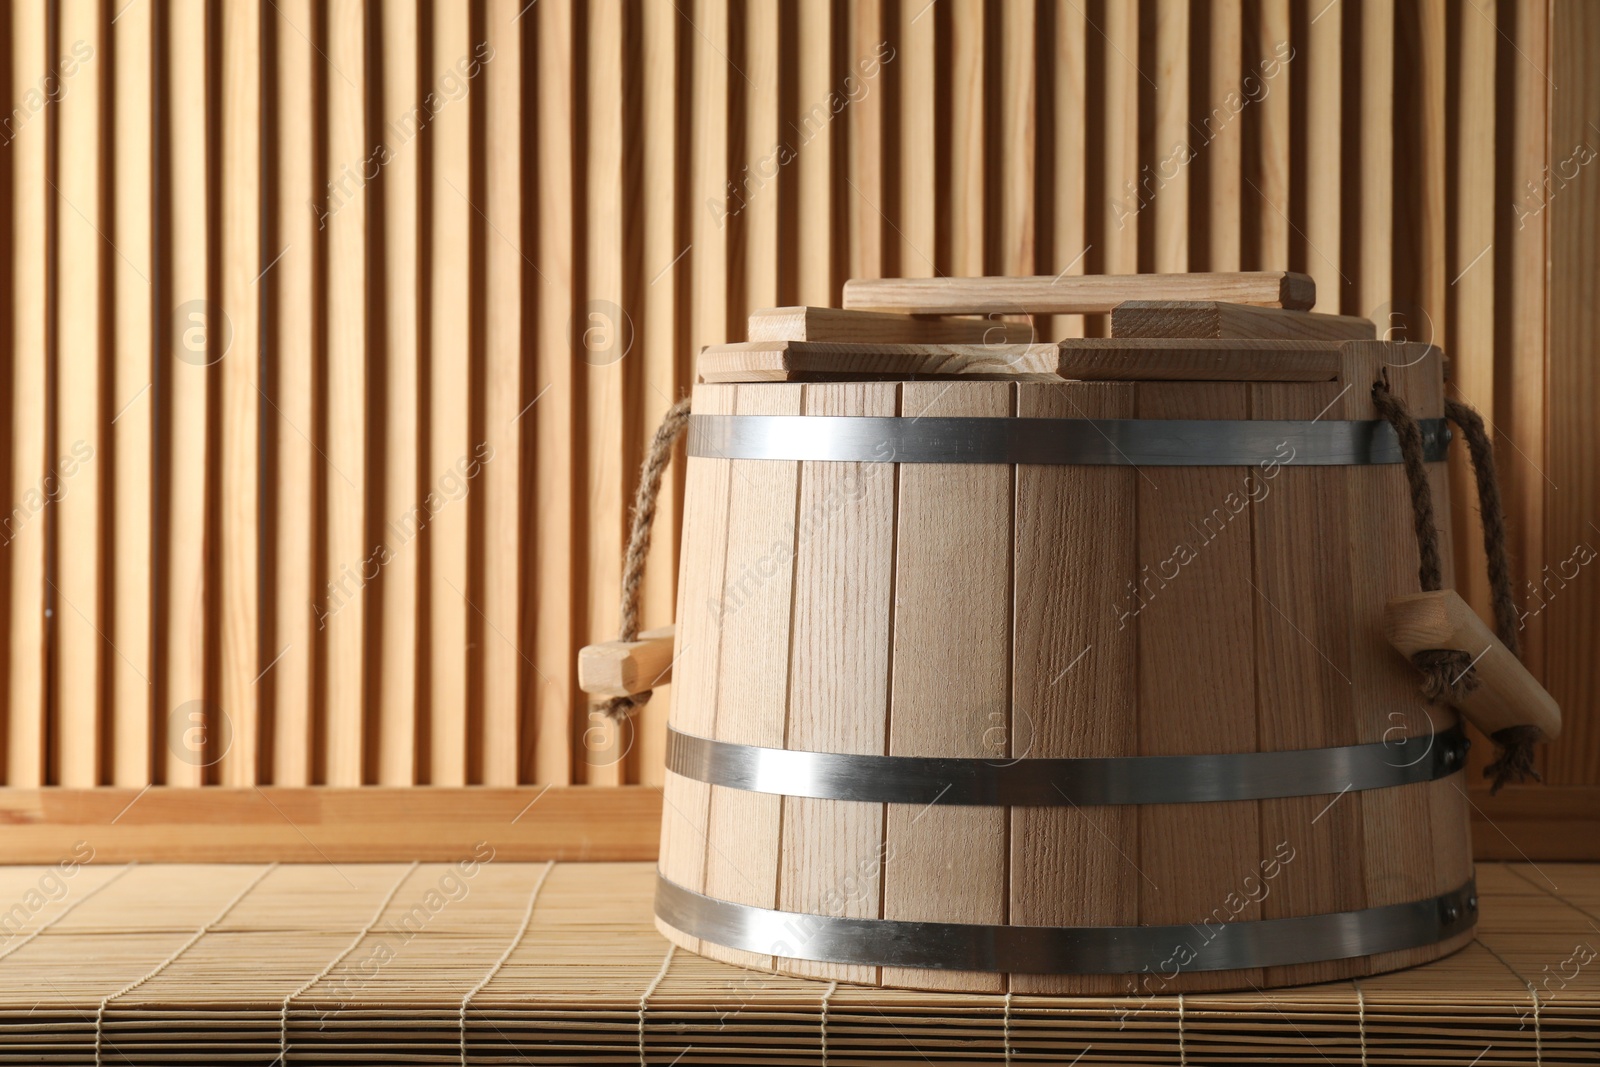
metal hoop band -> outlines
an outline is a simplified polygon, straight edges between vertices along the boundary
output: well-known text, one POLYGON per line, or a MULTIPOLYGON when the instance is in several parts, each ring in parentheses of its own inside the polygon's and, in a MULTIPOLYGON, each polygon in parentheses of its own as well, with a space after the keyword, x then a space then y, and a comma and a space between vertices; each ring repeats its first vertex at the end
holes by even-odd
MULTIPOLYGON (((1348 465, 1400 463, 1402 459, 1394 430, 1384 421, 1184 420, 1009 418, 914 418, 862 416, 777 416, 698 414, 690 416, 688 452, 691 457, 804 461, 1164 466, 1348 465)), ((1444 460, 1450 435, 1444 419, 1417 419, 1427 461, 1444 460)))
POLYGON ((723 742, 668 729, 667 768, 683 777, 735 789, 780 795, 880 803, 1039 806, 1194 803, 1293 797, 1392 787, 1440 779, 1463 768, 1468 740, 1459 725, 1439 733, 1370 744, 1318 749, 1186 756, 991 759, 863 755, 789 750, 723 742))
POLYGON ((832 963, 1039 974, 1121 974, 1211 971, 1288 965, 1372 955, 1438 943, 1470 930, 1476 921, 1477 900, 1474 881, 1434 898, 1361 910, 1239 922, 1212 915, 1193 924, 1116 927, 1035 927, 851 918, 763 909, 708 897, 658 876, 654 912, 664 923, 685 934, 731 948, 762 954, 832 963))

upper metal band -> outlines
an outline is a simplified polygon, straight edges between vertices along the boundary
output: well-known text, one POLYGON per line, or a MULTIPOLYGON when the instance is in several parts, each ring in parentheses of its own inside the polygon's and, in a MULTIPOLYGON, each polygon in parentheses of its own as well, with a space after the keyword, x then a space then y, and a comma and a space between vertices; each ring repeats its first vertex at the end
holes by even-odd
POLYGON ((1361 910, 1262 920, 1228 921, 1226 915, 1181 925, 1110 927, 1040 927, 887 920, 777 911, 707 897, 657 875, 655 914, 672 928, 719 945, 760 954, 833 963, 1039 974, 1133 974, 1148 970, 1153 975, 1290 965, 1371 955, 1434 944, 1470 930, 1476 921, 1477 899, 1473 880, 1439 897, 1361 910))
MULTIPOLYGON (((688 455, 709 458, 817 461, 1163 466, 1320 465, 1392 464, 1402 462, 1395 431, 1385 421, 1187 420, 821 416, 781 416, 698 414, 690 416, 688 455)), ((1444 419, 1420 419, 1426 460, 1445 460, 1449 433, 1444 419)))
POLYGON ((1315 795, 1400 786, 1444 777, 1464 767, 1467 739, 1460 725, 1439 733, 1368 744, 1317 749, 1183 756, 993 759, 862 755, 790 750, 722 742, 668 729, 667 768, 683 777, 735 789, 781 795, 879 803, 1048 806, 1219 802, 1315 795))

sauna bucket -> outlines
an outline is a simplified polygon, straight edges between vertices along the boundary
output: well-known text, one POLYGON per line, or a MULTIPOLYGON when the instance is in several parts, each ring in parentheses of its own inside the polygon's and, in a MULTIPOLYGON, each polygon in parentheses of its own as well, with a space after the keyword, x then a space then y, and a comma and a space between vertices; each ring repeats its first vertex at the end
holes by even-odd
MULTIPOLYGON (((1464 777, 1468 739, 1454 709, 1422 697, 1417 671, 1386 637, 1386 609, 1420 590, 1414 503, 1396 432, 1374 406, 1375 383, 1406 404, 1420 435, 1434 517, 1448 524, 1447 431, 1438 349, 1360 340, 1326 344, 1321 380, 1278 380, 1258 350, 1248 380, 1180 380, 1165 348, 1131 339, 1118 353, 1120 381, 876 377, 697 384, 689 424, 676 634, 614 692, 637 691, 673 662, 656 924, 676 945, 722 961, 795 975, 889 987, 1129 996, 1286 985, 1362 976, 1443 957, 1472 939, 1477 912, 1464 777)), ((1442 570, 1448 594, 1450 537, 1441 531, 1442 570)), ((1281 365, 1304 368, 1286 345, 1281 365)))

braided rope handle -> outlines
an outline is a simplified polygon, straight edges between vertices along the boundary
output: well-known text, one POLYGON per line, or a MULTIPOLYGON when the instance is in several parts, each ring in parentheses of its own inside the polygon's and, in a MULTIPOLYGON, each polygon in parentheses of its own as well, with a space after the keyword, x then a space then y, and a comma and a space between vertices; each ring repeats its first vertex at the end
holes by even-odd
MULTIPOLYGON (((676 442, 687 427, 692 398, 684 397, 667 410, 647 450, 641 469, 632 515, 630 534, 623 567, 618 643, 630 643, 639 640, 640 597, 644 569, 649 550, 661 482, 676 442)), ((626 717, 650 700, 653 690, 646 688, 639 692, 609 697, 600 704, 601 709, 612 718, 626 717)), ((658 681, 667 672, 661 671, 651 682, 658 681)))
POLYGON ((1397 434, 1411 497, 1419 560, 1419 582, 1424 595, 1394 598, 1390 603, 1389 637, 1423 674, 1422 691, 1431 703, 1452 705, 1489 733, 1497 748, 1496 758, 1484 771, 1495 793, 1506 783, 1541 778, 1533 762, 1533 745, 1552 738, 1559 727, 1559 708, 1519 662, 1519 616, 1513 595, 1509 548, 1492 444, 1479 413, 1460 400, 1446 399, 1445 416, 1461 430, 1468 446, 1475 478, 1496 625, 1494 635, 1474 633, 1483 625, 1455 593, 1443 590, 1442 563, 1421 434, 1404 401, 1379 380, 1372 388, 1373 403, 1397 434), (1428 614, 1428 624, 1419 628, 1447 646, 1418 648, 1414 625, 1410 641, 1396 634, 1418 620, 1420 612, 1428 614), (1494 661, 1493 693, 1484 693, 1484 656, 1495 648, 1496 637, 1504 655, 1494 661), (1475 655, 1470 647, 1486 646, 1475 655))

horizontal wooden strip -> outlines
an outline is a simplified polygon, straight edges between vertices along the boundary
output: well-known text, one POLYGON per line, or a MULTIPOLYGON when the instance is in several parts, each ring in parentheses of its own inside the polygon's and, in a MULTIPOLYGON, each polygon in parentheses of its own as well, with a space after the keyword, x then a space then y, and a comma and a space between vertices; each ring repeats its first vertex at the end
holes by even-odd
POLYGON ((699 377, 702 382, 771 382, 837 379, 848 377, 893 378, 945 376, 954 377, 1055 378, 1060 356, 1055 344, 858 344, 781 341, 709 346, 700 356, 699 377))
POLYGON ((766 382, 832 380, 851 378, 998 378, 1026 380, 1315 381, 1331 381, 1337 374, 1339 362, 1336 343, 1299 341, 1157 339, 1134 342, 1109 337, 1065 340, 1056 344, 977 345, 852 344, 792 341, 744 343, 710 346, 700 355, 699 376, 702 382, 766 382))
POLYGON ((1150 339, 1131 342, 1117 338, 1086 338, 1061 341, 1058 373, 1061 378, 1088 380, 1218 381, 1329 381, 1337 377, 1340 365, 1337 344, 1308 341, 1150 339))
POLYGON ((351 862, 456 859, 486 840, 507 860, 653 860, 657 852, 662 801, 659 787, 281 787, 261 787, 0 789, 0 853, 8 863, 53 863, 70 854, 80 841, 93 847, 97 861, 112 862, 351 862))
POLYGON ((1112 310, 1112 336, 1119 338, 1240 338, 1334 340, 1376 339, 1374 323, 1362 318, 1220 302, 1153 301, 1126 301, 1112 310))
MULTIPOLYGON (((1600 860, 1600 785, 1509 785, 1495 795, 1473 791, 1472 853, 1479 860, 1544 861, 1600 860)), ((1488 744, 1480 738, 1478 744, 1488 744)))
POLYGON ((761 309, 751 313, 748 320, 748 341, 813 341, 972 344, 995 343, 1027 343, 1037 339, 1032 324, 980 318, 946 318, 817 307, 800 306, 761 309))
POLYGON ((845 308, 908 313, 937 314, 1105 314, 1127 300, 1213 300, 1307 311, 1315 302, 1315 285, 1307 275, 1290 272, 1080 275, 1023 277, 852 279, 844 285, 843 304, 845 308))

